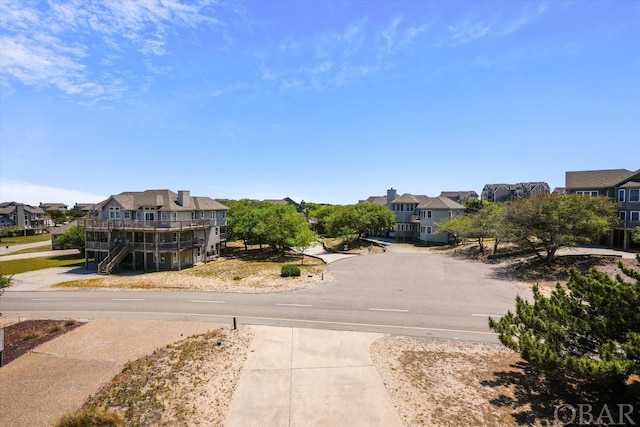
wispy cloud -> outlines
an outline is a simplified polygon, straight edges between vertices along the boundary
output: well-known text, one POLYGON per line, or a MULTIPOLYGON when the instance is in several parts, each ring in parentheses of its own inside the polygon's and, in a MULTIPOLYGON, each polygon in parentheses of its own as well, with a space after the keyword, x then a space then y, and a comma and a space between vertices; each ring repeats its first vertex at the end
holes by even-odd
POLYGON ((346 25, 343 29, 316 35, 304 41, 288 39, 286 44, 295 46, 295 53, 288 49, 279 49, 279 58, 271 58, 264 51, 259 55, 260 61, 258 72, 262 79, 277 83, 279 89, 288 91, 309 92, 321 92, 331 88, 341 87, 361 81, 393 67, 393 57, 414 44, 424 32, 431 28, 429 23, 406 23, 398 16, 382 25, 376 25, 367 19, 360 19, 346 25))
POLYGON ((538 4, 533 7, 527 3, 523 3, 523 8, 516 13, 508 14, 504 13, 489 19, 475 19, 467 17, 460 22, 448 26, 448 34, 446 38, 447 42, 454 45, 459 45, 469 43, 489 36, 500 37, 507 36, 532 23, 547 11, 548 7, 545 3, 538 4))
POLYGON ((117 99, 131 87, 125 84, 124 74, 133 67, 146 66, 146 70, 151 73, 167 72, 166 68, 154 66, 152 59, 166 55, 169 50, 169 36, 175 27, 194 28, 203 25, 225 26, 215 15, 217 6, 214 1, 183 2, 175 0, 156 1, 117 1, 89 2, 78 0, 47 2, 31 2, 4 0, 0 4, 0 36, 1 50, 0 73, 27 85, 39 87, 56 87, 67 95, 80 96, 83 101, 117 99))

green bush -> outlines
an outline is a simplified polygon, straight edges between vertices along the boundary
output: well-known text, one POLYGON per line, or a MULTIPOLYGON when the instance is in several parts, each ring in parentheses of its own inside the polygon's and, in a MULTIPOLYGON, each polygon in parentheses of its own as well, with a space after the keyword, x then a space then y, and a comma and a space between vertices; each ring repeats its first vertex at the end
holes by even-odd
POLYGON ((123 425, 121 417, 114 412, 108 411, 98 411, 92 408, 85 408, 77 411, 77 412, 63 416, 56 425, 56 427, 118 427, 123 425))
POLYGON ((286 264, 281 267, 281 277, 291 277, 300 276, 301 272, 300 268, 296 265, 290 264, 286 264))

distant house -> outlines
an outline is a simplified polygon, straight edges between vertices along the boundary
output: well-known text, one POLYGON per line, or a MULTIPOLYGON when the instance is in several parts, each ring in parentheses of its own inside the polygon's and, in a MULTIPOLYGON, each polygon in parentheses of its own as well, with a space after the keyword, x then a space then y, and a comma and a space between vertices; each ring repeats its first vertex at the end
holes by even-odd
POLYGON ((395 216, 394 228, 388 235, 398 240, 411 240, 432 243, 448 243, 450 236, 446 233, 436 233, 436 222, 455 216, 464 215, 465 207, 447 197, 442 196, 436 197, 431 197, 424 195, 415 195, 407 193, 398 196, 397 191, 392 188, 387 190, 387 196, 371 196, 365 200, 361 200, 360 203, 372 203, 385 206, 393 212, 395 216))
POLYGON ((226 240, 226 212, 228 208, 217 201, 208 197, 192 197, 189 191, 183 190, 176 192, 166 190, 148 190, 140 192, 124 192, 110 197, 97 205, 97 217, 78 218, 78 225, 85 227, 86 239, 85 256, 88 261, 92 254, 98 264, 98 273, 109 274, 121 264, 136 270, 141 268, 145 270, 179 270, 197 263, 212 260, 220 254, 221 246, 226 240))
POLYGON ((66 204, 62 203, 42 203, 42 201, 39 205, 40 209, 41 208, 46 212, 48 212, 52 210, 67 211, 68 210, 68 206, 66 204))
POLYGON ((73 227, 78 225, 77 220, 73 220, 66 224, 59 227, 53 228, 50 233, 51 237, 51 242, 53 250, 59 249, 56 242, 58 238, 67 232, 73 227))
POLYGON ((73 208, 73 210, 80 212, 85 216, 95 216, 97 213, 97 205, 94 203, 76 203, 73 208))
POLYGON ((472 191, 442 191, 439 197, 446 197, 458 203, 463 204, 465 203, 467 199, 479 199, 479 195, 475 191, 471 190, 472 191))
POLYGON ((14 202, 2 202, 0 205, 0 228, 15 227, 21 234, 28 235, 40 234, 46 231, 45 214, 44 209, 26 204, 14 202))
POLYGON ((631 241, 631 236, 636 227, 640 226, 640 170, 632 171, 624 169, 611 169, 609 170, 574 171, 565 172, 565 186, 567 194, 579 194, 591 196, 604 196, 620 204, 618 212, 619 222, 609 235, 604 243, 608 246, 625 250, 632 249, 640 249, 640 245, 631 241))
POLYGON ((502 202, 511 200, 515 198, 539 194, 550 194, 550 186, 545 182, 523 182, 525 183, 507 184, 485 184, 481 193, 481 200, 492 202, 502 202))

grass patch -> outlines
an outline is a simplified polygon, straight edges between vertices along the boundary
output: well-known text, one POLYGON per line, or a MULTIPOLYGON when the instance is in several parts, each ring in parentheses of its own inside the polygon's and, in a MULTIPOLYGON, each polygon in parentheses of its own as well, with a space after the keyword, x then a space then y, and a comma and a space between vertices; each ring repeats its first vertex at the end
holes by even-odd
POLYGON ((44 241, 52 239, 49 234, 37 234, 39 235, 26 236, 22 236, 4 237, 0 240, 0 244, 7 246, 11 246, 44 241))
POLYGON ((13 255, 29 253, 34 253, 38 252, 51 251, 52 249, 51 245, 50 244, 45 246, 41 246, 34 248, 25 249, 17 251, 1 254, 0 257, 2 256, 13 255))
POLYGON ((91 279, 83 279, 64 282, 52 285, 52 287, 57 288, 85 288, 98 287, 102 287, 102 282, 104 282, 106 278, 95 278, 91 279))
POLYGON ((84 263, 84 257, 78 253, 74 255, 69 255, 46 257, 42 257, 25 259, 4 261, 0 261, 0 272, 7 275, 11 275, 55 267, 80 266, 84 263))
POLYGON ((84 427, 88 426, 103 427, 118 427, 123 425, 122 418, 116 413, 112 411, 101 411, 89 408, 83 408, 74 413, 64 416, 54 425, 57 427, 84 427))

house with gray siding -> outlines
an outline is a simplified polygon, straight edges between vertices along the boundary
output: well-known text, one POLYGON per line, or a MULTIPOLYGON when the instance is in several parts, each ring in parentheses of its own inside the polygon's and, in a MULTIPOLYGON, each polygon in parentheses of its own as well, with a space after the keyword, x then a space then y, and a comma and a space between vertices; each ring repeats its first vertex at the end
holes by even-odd
POLYGON ((226 213, 229 208, 208 197, 192 197, 189 191, 181 190, 177 193, 166 189, 137 192, 124 192, 110 197, 96 206, 96 217, 79 218, 77 224, 85 228, 86 242, 85 259, 94 258, 98 265, 98 273, 108 274, 121 265, 136 270, 177 270, 214 259, 220 255, 221 246, 226 242, 226 213))
POLYGON ((608 170, 570 171, 565 173, 565 190, 567 194, 580 194, 594 197, 599 196, 607 197, 611 200, 619 204, 618 213, 619 221, 606 238, 604 242, 607 246, 627 250, 639 250, 640 246, 632 241, 631 237, 636 227, 640 226, 640 170, 632 171, 624 169, 612 169, 608 170))
POLYGON ((0 228, 15 227, 20 234, 26 235, 43 234, 46 230, 46 222, 45 213, 42 208, 12 201, 13 202, 4 202, 0 203, 0 228))
POLYGON ((374 203, 388 208, 394 213, 395 217, 394 229, 388 235, 398 241, 420 241, 428 243, 447 243, 449 239, 448 233, 436 233, 436 222, 455 216, 464 215, 465 207, 447 197, 431 197, 424 195, 415 195, 406 193, 399 196, 394 188, 389 188, 386 196, 372 196, 359 203, 374 203))

